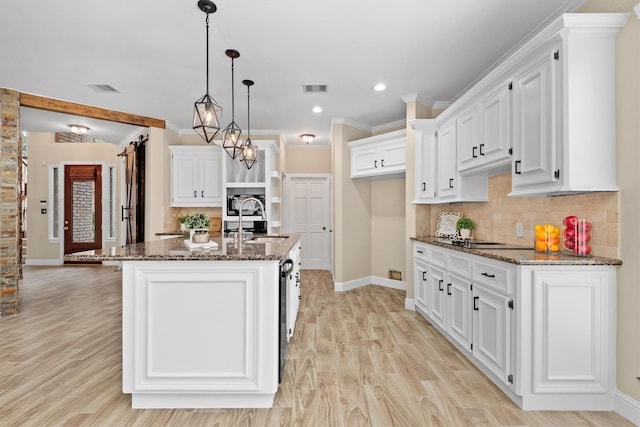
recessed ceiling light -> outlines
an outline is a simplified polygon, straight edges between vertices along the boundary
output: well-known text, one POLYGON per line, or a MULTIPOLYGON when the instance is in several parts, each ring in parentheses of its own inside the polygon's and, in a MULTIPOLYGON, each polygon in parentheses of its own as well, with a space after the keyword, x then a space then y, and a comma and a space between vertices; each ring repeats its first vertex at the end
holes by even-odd
POLYGON ((312 109, 313 112, 315 113, 319 113, 323 111, 321 107, 319 106, 314 106, 312 109))
POLYGON ((383 83, 378 83, 372 88, 376 91, 384 91, 386 89, 386 85, 383 83))

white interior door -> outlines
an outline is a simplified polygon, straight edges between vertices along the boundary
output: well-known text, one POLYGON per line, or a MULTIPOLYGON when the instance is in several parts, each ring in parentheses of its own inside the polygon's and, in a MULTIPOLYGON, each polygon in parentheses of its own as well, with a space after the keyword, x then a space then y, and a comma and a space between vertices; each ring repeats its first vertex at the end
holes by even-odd
POLYGON ((306 269, 312 269, 331 270, 331 245, 330 247, 332 229, 331 218, 330 175, 289 175, 287 177, 285 202, 286 206, 285 228, 287 231, 301 234, 301 268, 306 269))

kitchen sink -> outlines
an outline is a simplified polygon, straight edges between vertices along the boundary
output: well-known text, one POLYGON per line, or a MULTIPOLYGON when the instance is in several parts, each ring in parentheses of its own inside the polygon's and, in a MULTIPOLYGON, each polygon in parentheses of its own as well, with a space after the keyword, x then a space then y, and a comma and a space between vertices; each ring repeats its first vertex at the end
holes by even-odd
POLYGON ((260 236, 255 236, 251 238, 244 241, 244 243, 250 243, 248 244, 257 243, 275 243, 283 241, 289 238, 289 236, 280 235, 274 236, 276 235, 262 235, 260 236))

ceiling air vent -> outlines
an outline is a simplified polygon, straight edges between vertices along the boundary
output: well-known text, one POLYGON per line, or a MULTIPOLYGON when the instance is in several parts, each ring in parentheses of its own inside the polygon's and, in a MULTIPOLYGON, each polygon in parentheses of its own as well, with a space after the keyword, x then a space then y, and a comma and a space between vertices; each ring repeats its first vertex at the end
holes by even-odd
POLYGON ((327 93, 328 91, 328 86, 325 84, 306 84, 304 85, 303 86, 303 93, 327 93))
POLYGON ((101 93, 118 93, 120 92, 110 85, 106 84, 89 84, 88 86, 93 90, 96 92, 101 93))

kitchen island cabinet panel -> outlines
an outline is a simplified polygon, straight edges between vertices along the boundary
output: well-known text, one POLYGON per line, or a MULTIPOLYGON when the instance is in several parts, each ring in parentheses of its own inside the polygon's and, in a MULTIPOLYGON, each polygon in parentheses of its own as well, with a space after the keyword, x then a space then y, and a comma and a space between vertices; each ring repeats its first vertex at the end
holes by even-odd
POLYGON ((249 263, 188 261, 178 262, 147 261, 123 263, 123 392, 132 394, 133 408, 186 407, 224 407, 234 402, 235 407, 271 407, 278 383, 278 307, 279 295, 277 262, 259 261, 249 263))

